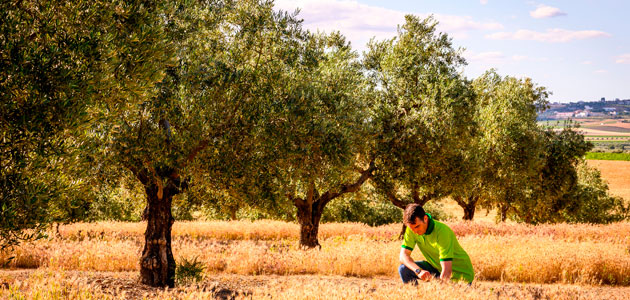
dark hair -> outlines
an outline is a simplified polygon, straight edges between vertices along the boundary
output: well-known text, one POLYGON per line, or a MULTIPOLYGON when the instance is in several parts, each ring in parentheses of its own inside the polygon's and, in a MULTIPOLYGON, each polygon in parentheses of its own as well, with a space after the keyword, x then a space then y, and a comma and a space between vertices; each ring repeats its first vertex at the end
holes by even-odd
POLYGON ((404 211, 403 216, 403 223, 406 224, 415 224, 416 220, 416 216, 422 220, 426 214, 422 206, 418 204, 414 203, 411 204, 407 205, 404 211))

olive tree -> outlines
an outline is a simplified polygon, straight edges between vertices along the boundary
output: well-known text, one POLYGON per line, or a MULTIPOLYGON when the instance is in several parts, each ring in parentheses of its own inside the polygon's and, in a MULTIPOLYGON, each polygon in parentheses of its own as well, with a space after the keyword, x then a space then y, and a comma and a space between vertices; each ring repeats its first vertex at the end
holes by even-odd
POLYGON ((323 34, 308 33, 308 40, 298 48, 302 62, 285 73, 284 94, 276 98, 265 114, 267 119, 261 128, 260 150, 260 164, 258 174, 269 174, 270 178, 257 180, 262 189, 275 191, 266 195, 295 207, 297 220, 300 225, 300 245, 306 248, 319 247, 318 228, 326 205, 335 199, 357 191, 371 176, 375 165, 366 159, 365 134, 369 117, 363 91, 365 87, 361 66, 356 53, 339 33, 323 34))
POLYGON ((497 74, 494 70, 490 70, 473 81, 471 85, 475 94, 474 133, 467 147, 461 149, 464 153, 459 175, 463 179, 453 193, 453 198, 464 210, 464 220, 472 220, 477 206, 480 202, 489 207, 496 205, 503 211, 519 193, 527 193, 531 178, 537 175, 543 163, 541 156, 544 145, 536 119, 538 112, 546 106, 548 93, 544 87, 538 87, 529 78, 519 79, 509 76, 503 77, 497 74))
POLYGON ((376 171, 372 182, 379 191, 396 206, 403 208, 410 202, 423 204, 432 199, 446 196, 460 183, 455 180, 457 161, 462 159, 459 149, 464 147, 471 134, 473 105, 473 96, 468 85, 458 72, 465 63, 460 50, 454 48, 448 34, 436 32, 437 22, 431 17, 422 19, 408 14, 403 25, 399 26, 396 37, 379 42, 372 41, 363 61, 370 84, 372 134, 370 138, 370 155, 375 161, 376 171))
POLYGON ((576 167, 577 173, 577 182, 569 192, 565 196, 566 204, 559 210, 554 212, 557 221, 576 223, 598 223, 598 224, 615 222, 630 218, 630 205, 624 203, 624 199, 620 197, 610 195, 608 189, 608 185, 605 180, 601 177, 601 172, 595 168, 588 166, 587 162, 581 160, 576 167))
POLYGON ((130 174, 143 186, 147 200, 145 243, 140 261, 141 282, 154 286, 174 286, 175 265, 171 245, 172 211, 173 197, 182 193, 199 178, 205 178, 221 188, 231 183, 230 178, 242 178, 253 161, 246 156, 256 153, 255 137, 265 109, 274 100, 282 87, 277 84, 280 77, 299 61, 295 50, 302 40, 300 24, 292 15, 274 11, 271 1, 222 1, 167 3, 159 14, 168 50, 173 52, 172 59, 161 71, 164 75, 160 83, 145 94, 128 96, 119 106, 103 105, 94 109, 92 115, 94 122, 86 132, 86 142, 91 141, 95 145, 90 153, 95 168, 113 168, 112 174, 123 176, 130 174))
POLYGON ((579 180, 577 168, 583 156, 592 148, 592 144, 584 140, 584 135, 575 130, 571 125, 559 131, 550 128, 540 131, 543 148, 539 155, 543 161, 535 174, 527 178, 528 193, 512 199, 503 205, 510 205, 507 215, 518 221, 529 223, 564 222, 563 214, 575 199, 584 200, 584 195, 577 197, 581 193, 577 191, 579 180))
MULTIPOLYGON (((65 173, 73 148, 67 141, 89 118, 88 109, 96 103, 123 104, 119 100, 131 94, 140 93, 161 79, 160 69, 168 59, 159 27, 153 27, 161 21, 156 17, 157 5, 149 1, 4 1, 0 5, 0 140, 0 247, 13 245, 21 240, 41 236, 46 224, 53 220, 50 216, 55 207, 62 207, 67 190, 74 190, 76 186, 67 186, 71 181, 65 173), (60 205, 51 205, 56 200, 60 205)), ((73 207, 79 208, 83 203, 75 203, 73 207)), ((64 217, 73 217, 71 212, 64 217)))

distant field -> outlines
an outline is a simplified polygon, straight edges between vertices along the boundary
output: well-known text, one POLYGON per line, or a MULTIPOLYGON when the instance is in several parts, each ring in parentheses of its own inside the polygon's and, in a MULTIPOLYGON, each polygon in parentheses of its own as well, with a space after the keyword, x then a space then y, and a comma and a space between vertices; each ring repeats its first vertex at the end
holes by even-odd
POLYGON ((596 168, 600 170, 604 179, 608 182, 611 194, 622 197, 628 202, 630 202, 630 161, 599 160, 587 160, 588 165, 596 168))
POLYGON ((626 143, 630 141, 629 137, 608 136, 590 136, 586 137, 586 140, 598 143, 622 143, 626 142, 626 143))
POLYGON ((627 130, 627 132, 611 131, 616 129, 609 130, 603 129, 594 129, 581 127, 577 129, 579 130, 577 131, 582 132, 585 136, 596 136, 617 137, 630 137, 630 130, 627 130))
MULTIPOLYGON (((610 139, 630 139, 630 122, 621 122, 629 120, 617 119, 572 119, 573 124, 579 124, 580 128, 576 129, 581 132, 589 139, 605 138, 610 139)), ((549 120, 545 121, 539 121, 537 125, 551 127, 558 130, 564 128, 567 123, 565 120, 549 120)))
POLYGON ((586 154, 585 159, 590 160, 604 160, 623 161, 630 161, 630 153, 604 153, 594 152, 590 152, 586 154))
POLYGON ((630 133, 630 128, 621 127, 617 126, 612 126, 592 125, 584 125, 584 126, 580 128, 585 129, 589 129, 601 131, 615 132, 626 133, 630 133))

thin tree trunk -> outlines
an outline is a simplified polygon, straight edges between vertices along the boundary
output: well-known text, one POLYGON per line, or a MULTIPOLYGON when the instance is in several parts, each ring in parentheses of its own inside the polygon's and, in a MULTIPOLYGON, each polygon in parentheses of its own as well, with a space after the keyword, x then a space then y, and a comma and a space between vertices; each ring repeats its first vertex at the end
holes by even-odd
POLYGON ((147 228, 145 234, 145 244, 140 262, 140 267, 141 283, 157 287, 174 287, 174 279, 176 266, 171 247, 171 231, 174 220, 171 210, 172 198, 173 196, 168 189, 163 189, 157 184, 153 184, 145 187, 148 203, 146 211, 147 213, 147 228))
POLYGON ((236 221, 237 219, 236 213, 237 213, 238 208, 234 207, 231 207, 230 210, 230 217, 232 221, 236 221))
POLYGON ((501 222, 505 222, 507 218, 507 214, 509 207, 509 206, 505 204, 500 206, 500 214, 501 222))

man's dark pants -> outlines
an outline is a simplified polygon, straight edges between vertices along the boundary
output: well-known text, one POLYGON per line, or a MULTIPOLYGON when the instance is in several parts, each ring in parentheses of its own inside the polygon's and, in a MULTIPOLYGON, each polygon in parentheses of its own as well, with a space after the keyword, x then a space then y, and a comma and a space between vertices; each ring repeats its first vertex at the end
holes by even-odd
MULTIPOLYGON (((408 268, 403 264, 401 264, 398 270, 403 283, 410 283, 417 284, 418 277, 414 271, 408 268)), ((435 278, 439 278, 440 272, 432 266, 426 261, 416 261, 415 263, 422 269, 431 273, 435 278)))

